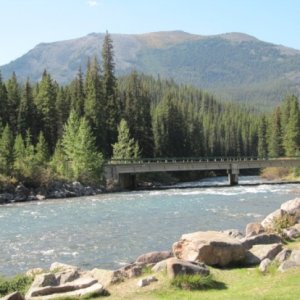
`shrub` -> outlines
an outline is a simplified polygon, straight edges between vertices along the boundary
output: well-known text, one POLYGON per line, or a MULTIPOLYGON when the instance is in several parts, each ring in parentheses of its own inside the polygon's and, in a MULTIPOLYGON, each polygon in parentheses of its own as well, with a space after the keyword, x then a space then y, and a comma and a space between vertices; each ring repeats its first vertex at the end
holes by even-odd
POLYGON ((181 289, 195 290, 199 290, 210 289, 216 288, 216 282, 211 274, 207 276, 202 276, 198 274, 191 275, 183 274, 184 275, 179 275, 174 278, 171 282, 171 285, 181 289))
POLYGON ((18 291, 22 294, 25 295, 25 294, 33 280, 32 278, 24 275, 18 275, 12 278, 8 278, 0 277, 0 297, 9 294, 13 292, 18 291))

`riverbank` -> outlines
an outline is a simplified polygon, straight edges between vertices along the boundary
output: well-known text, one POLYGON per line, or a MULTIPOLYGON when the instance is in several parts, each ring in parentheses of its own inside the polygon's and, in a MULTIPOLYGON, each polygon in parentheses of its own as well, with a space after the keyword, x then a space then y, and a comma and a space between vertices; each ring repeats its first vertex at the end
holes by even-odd
MULTIPOLYGON (((117 270, 105 270, 101 269, 83 270, 74 266, 58 263, 52 263, 50 270, 36 269, 28 270, 27 275, 18 279, 0 281, 0 295, 17 290, 21 291, 27 300, 44 299, 54 299, 61 297, 71 299, 86 299, 95 298, 101 299, 104 295, 111 299, 220 299, 253 299, 254 295, 256 299, 298 299, 300 295, 299 285, 300 269, 300 199, 296 198, 282 204, 279 209, 270 214, 260 223, 251 223, 246 226, 245 233, 236 230, 218 231, 204 231, 185 234, 172 246, 172 252, 168 251, 152 252, 141 255, 133 262, 117 270)), ((24 298, 17 293, 17 298, 6 298, 11 300, 24 298)))
POLYGON ((5 204, 19 202, 35 201, 39 201, 49 199, 55 199, 75 197, 89 196, 93 195, 100 194, 106 191, 103 186, 94 187, 81 185, 81 183, 76 181, 72 182, 58 181, 53 181, 47 185, 35 188, 25 186, 21 183, 15 182, 2 184, 0 191, 0 204, 5 204))

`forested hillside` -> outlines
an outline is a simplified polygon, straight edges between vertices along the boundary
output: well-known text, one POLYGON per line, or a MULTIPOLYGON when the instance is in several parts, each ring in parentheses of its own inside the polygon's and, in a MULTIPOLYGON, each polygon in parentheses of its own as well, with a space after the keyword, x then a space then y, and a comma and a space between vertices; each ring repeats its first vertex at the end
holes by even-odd
MULTIPOLYGON (((292 93, 299 95, 300 89, 300 51, 293 49, 261 41, 249 35, 238 33, 232 33, 209 36, 195 35, 180 31, 172 31, 133 35, 112 34, 115 47, 116 72, 117 76, 129 74, 134 70, 142 73, 167 79, 173 78, 177 83, 191 84, 199 88, 205 89, 221 98, 258 105, 260 109, 266 111, 280 103, 281 99, 292 93)), ((67 84, 75 77, 80 65, 85 74, 88 58, 96 55, 99 62, 102 63, 101 50, 105 35, 93 33, 84 37, 72 40, 40 44, 18 59, 0 68, 6 81, 14 70, 23 83, 29 76, 33 82, 40 81, 44 68, 51 74, 52 78, 61 84, 67 84)))
POLYGON ((299 154, 300 138, 300 115, 297 98, 293 96, 287 98, 270 114, 263 115, 255 110, 235 104, 218 102, 212 95, 188 85, 179 85, 171 80, 158 79, 135 72, 117 79, 115 75, 114 51, 111 36, 106 34, 102 50, 101 66, 95 57, 88 61, 87 70, 85 74, 79 69, 75 78, 68 85, 59 85, 45 69, 39 83, 31 83, 28 79, 23 85, 14 72, 8 81, 0 79, 0 174, 15 177, 30 184, 37 185, 52 178, 74 179, 89 183, 97 182, 101 176, 103 159, 117 158, 162 157, 238 156, 256 156, 263 157, 294 156, 299 154))

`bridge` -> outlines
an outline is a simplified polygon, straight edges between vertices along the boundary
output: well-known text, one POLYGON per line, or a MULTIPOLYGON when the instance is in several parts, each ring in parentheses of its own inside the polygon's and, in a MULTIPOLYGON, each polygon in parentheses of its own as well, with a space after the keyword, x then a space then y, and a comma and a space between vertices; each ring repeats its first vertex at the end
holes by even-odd
POLYGON ((259 169, 269 167, 300 167, 300 158, 295 158, 291 157, 287 158, 265 159, 261 159, 254 157, 242 157, 238 158, 230 157, 205 158, 162 158, 140 159, 124 159, 107 161, 104 166, 105 177, 107 181, 121 188, 127 188, 134 189, 136 186, 136 174, 140 173, 186 171, 208 171, 223 170, 227 171, 229 184, 233 186, 238 184, 238 179, 239 171, 245 169, 259 169))

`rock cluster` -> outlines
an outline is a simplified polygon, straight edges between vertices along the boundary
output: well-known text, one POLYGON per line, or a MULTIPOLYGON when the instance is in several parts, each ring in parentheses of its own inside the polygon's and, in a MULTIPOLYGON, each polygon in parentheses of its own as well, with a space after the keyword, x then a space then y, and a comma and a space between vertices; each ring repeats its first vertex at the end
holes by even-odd
POLYGON ((10 203, 14 202, 35 201, 40 201, 45 199, 62 198, 74 197, 95 195, 103 192, 104 188, 102 187, 97 188, 93 188, 89 186, 84 186, 79 182, 66 183, 57 181, 52 183, 46 188, 30 189, 21 184, 17 185, 18 186, 10 185, 6 186, 4 190, 0 191, 0 204, 10 203))

